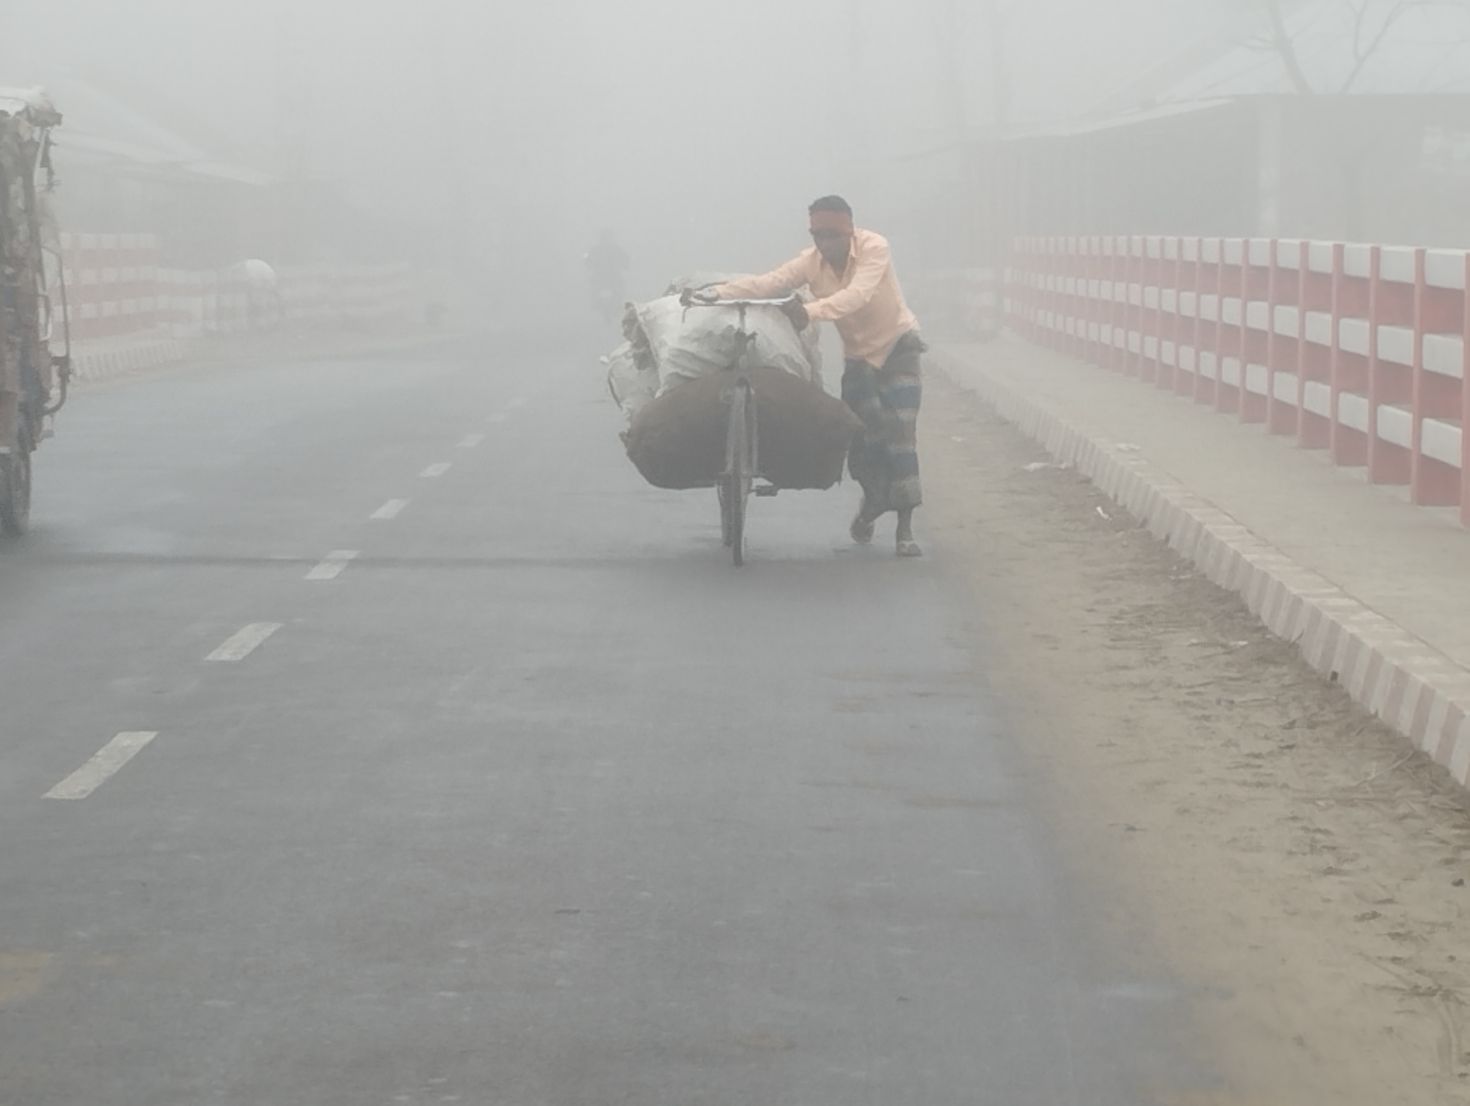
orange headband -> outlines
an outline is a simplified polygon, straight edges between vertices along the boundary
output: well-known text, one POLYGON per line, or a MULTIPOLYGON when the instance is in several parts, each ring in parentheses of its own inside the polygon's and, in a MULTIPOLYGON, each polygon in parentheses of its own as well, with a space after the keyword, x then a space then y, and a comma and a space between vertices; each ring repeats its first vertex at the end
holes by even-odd
POLYGON ((851 235, 854 231, 854 224, 852 216, 843 212, 819 210, 810 213, 811 230, 835 231, 851 235))

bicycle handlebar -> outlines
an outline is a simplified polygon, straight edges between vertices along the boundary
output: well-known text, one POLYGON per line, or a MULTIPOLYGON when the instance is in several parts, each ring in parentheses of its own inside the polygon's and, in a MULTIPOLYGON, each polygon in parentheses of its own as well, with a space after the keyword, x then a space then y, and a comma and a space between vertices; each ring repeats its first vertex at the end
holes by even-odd
POLYGON ((783 307, 799 301, 799 297, 794 294, 783 298, 738 299, 709 300, 696 298, 693 293, 686 293, 680 297, 685 307, 737 307, 768 306, 783 307))

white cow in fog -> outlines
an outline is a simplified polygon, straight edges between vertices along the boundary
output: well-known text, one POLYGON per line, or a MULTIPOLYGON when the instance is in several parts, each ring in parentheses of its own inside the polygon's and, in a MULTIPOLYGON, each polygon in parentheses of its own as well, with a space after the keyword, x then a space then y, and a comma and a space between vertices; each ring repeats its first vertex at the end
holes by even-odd
POLYGON ((226 270, 227 281, 241 291, 245 297, 247 326, 251 331, 279 324, 285 319, 278 275, 269 263, 261 259, 251 258, 236 263, 226 270))

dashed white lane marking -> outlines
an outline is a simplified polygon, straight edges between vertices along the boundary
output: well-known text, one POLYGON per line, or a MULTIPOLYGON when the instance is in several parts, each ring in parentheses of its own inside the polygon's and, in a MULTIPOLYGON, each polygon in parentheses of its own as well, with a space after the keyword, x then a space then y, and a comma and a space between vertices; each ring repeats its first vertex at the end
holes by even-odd
POLYGON ((521 408, 527 405, 529 401, 526 397, 516 397, 507 402, 507 407, 513 410, 521 408))
POLYGON ((465 449, 469 449, 476 448, 484 442, 486 435, 482 434, 471 434, 464 437, 458 444, 458 448, 465 449))
POLYGON ((423 470, 420 475, 423 478, 435 478, 443 476, 452 466, 452 462, 441 462, 430 465, 423 470))
POLYGON ((391 520, 397 517, 408 505, 410 501, 406 499, 391 499, 370 516, 371 520, 391 520))
POLYGON ((208 656, 206 660, 213 662, 237 662, 242 660, 262 644, 283 626, 279 623, 254 623, 244 627, 208 656))
POLYGON ((350 562, 359 556, 359 551, 347 550, 339 550, 329 553, 325 559, 311 570, 306 576, 306 580, 332 580, 342 573, 350 562))
POLYGON ((49 791, 44 798, 60 800, 80 800, 88 797, 159 735, 156 731, 148 732, 123 732, 118 734, 83 766, 49 791))

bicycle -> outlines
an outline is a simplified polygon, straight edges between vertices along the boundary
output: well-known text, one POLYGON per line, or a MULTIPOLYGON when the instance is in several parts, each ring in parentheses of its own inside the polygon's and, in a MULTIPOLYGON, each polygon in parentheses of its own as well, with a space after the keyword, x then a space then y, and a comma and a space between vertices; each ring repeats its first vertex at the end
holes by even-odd
POLYGON ((746 558, 746 517, 748 500, 752 493, 759 497, 774 497, 779 489, 773 485, 757 486, 755 482, 760 478, 757 405, 747 357, 754 337, 746 328, 747 312, 752 307, 786 307, 796 300, 795 296, 778 299, 738 299, 714 301, 699 298, 697 293, 686 293, 682 298, 686 311, 695 307, 737 308, 736 356, 726 370, 734 377, 722 396, 729 404, 726 435, 725 464, 716 486, 720 506, 722 541, 730 549, 735 567, 744 566, 746 558))

